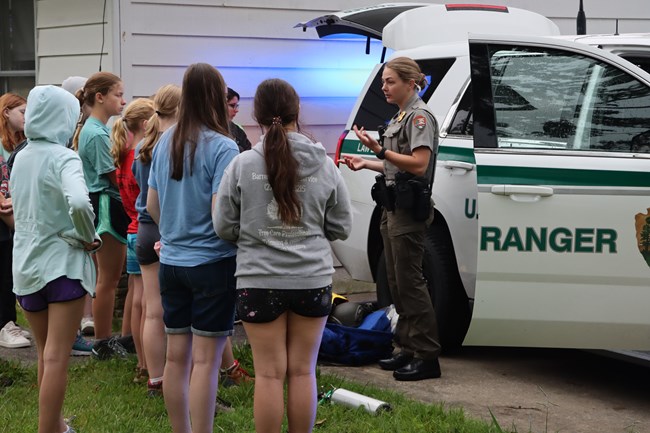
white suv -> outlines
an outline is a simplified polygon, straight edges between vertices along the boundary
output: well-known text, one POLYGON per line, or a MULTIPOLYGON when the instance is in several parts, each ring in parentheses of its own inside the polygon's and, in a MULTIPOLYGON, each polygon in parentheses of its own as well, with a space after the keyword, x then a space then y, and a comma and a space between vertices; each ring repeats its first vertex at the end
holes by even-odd
MULTIPOLYGON (((437 216, 429 230, 423 267, 437 315, 443 347, 451 348, 460 344, 650 350, 650 174, 650 74, 650 35, 626 35, 557 37, 557 28, 545 17, 515 8, 447 5, 392 4, 369 8, 366 20, 361 9, 315 19, 302 25, 316 27, 321 35, 347 31, 382 38, 385 46, 396 50, 392 56, 409 56, 418 62, 431 83, 420 95, 437 117, 441 137, 433 190, 437 216), (469 31, 493 35, 466 37, 469 31), (368 29, 373 16, 378 28, 368 29), (386 13, 382 22, 376 18, 382 10, 386 13)), ((379 224, 379 212, 370 196, 373 173, 351 172, 343 163, 339 166, 350 190, 355 210, 353 233, 348 241, 332 243, 336 255, 354 279, 376 281, 379 303, 389 303, 379 224)), ((354 123, 372 131, 392 117, 397 108, 386 103, 380 88, 381 64, 374 69, 355 106, 339 142, 336 158, 347 153, 375 157, 349 131, 354 123)))

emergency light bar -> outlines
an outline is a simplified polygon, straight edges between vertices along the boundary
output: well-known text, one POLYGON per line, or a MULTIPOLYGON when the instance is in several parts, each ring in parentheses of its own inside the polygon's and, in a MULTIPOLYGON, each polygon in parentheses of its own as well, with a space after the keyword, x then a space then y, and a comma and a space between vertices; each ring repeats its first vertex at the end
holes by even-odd
POLYGON ((509 13, 508 8, 505 6, 490 5, 472 4, 446 4, 446 10, 449 11, 489 11, 496 12, 509 13))

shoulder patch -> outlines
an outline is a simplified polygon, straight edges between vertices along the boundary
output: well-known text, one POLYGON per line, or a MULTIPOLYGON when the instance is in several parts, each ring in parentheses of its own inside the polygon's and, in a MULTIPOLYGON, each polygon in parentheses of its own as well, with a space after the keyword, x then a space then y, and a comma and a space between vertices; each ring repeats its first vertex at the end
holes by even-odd
POLYGON ((413 126, 421 130, 424 129, 427 123, 426 117, 422 115, 415 115, 413 119, 413 126))

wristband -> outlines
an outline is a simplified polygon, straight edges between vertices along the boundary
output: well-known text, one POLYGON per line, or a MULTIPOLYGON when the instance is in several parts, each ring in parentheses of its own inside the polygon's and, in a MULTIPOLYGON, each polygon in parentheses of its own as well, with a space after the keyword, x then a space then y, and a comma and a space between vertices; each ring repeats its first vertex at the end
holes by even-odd
POLYGON ((386 148, 382 147, 380 151, 376 154, 376 157, 381 160, 384 160, 385 158, 386 148))

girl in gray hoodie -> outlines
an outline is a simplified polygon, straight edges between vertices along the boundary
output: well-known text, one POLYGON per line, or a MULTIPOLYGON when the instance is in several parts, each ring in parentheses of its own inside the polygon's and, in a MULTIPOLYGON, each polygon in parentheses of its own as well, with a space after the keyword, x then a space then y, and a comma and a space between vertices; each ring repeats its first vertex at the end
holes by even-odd
POLYGON ((237 243, 237 309, 252 347, 255 372, 254 418, 257 432, 280 432, 284 411, 283 387, 286 378, 288 385, 288 422, 291 433, 311 432, 316 414, 316 387, 315 368, 321 337, 331 306, 331 290, 333 262, 328 241, 348 238, 352 220, 349 195, 338 170, 320 143, 315 143, 298 132, 299 97, 289 83, 278 79, 270 79, 261 83, 257 89, 254 102, 254 116, 265 132, 261 142, 250 151, 238 155, 227 169, 222 180, 213 212, 213 223, 219 237, 237 243))

